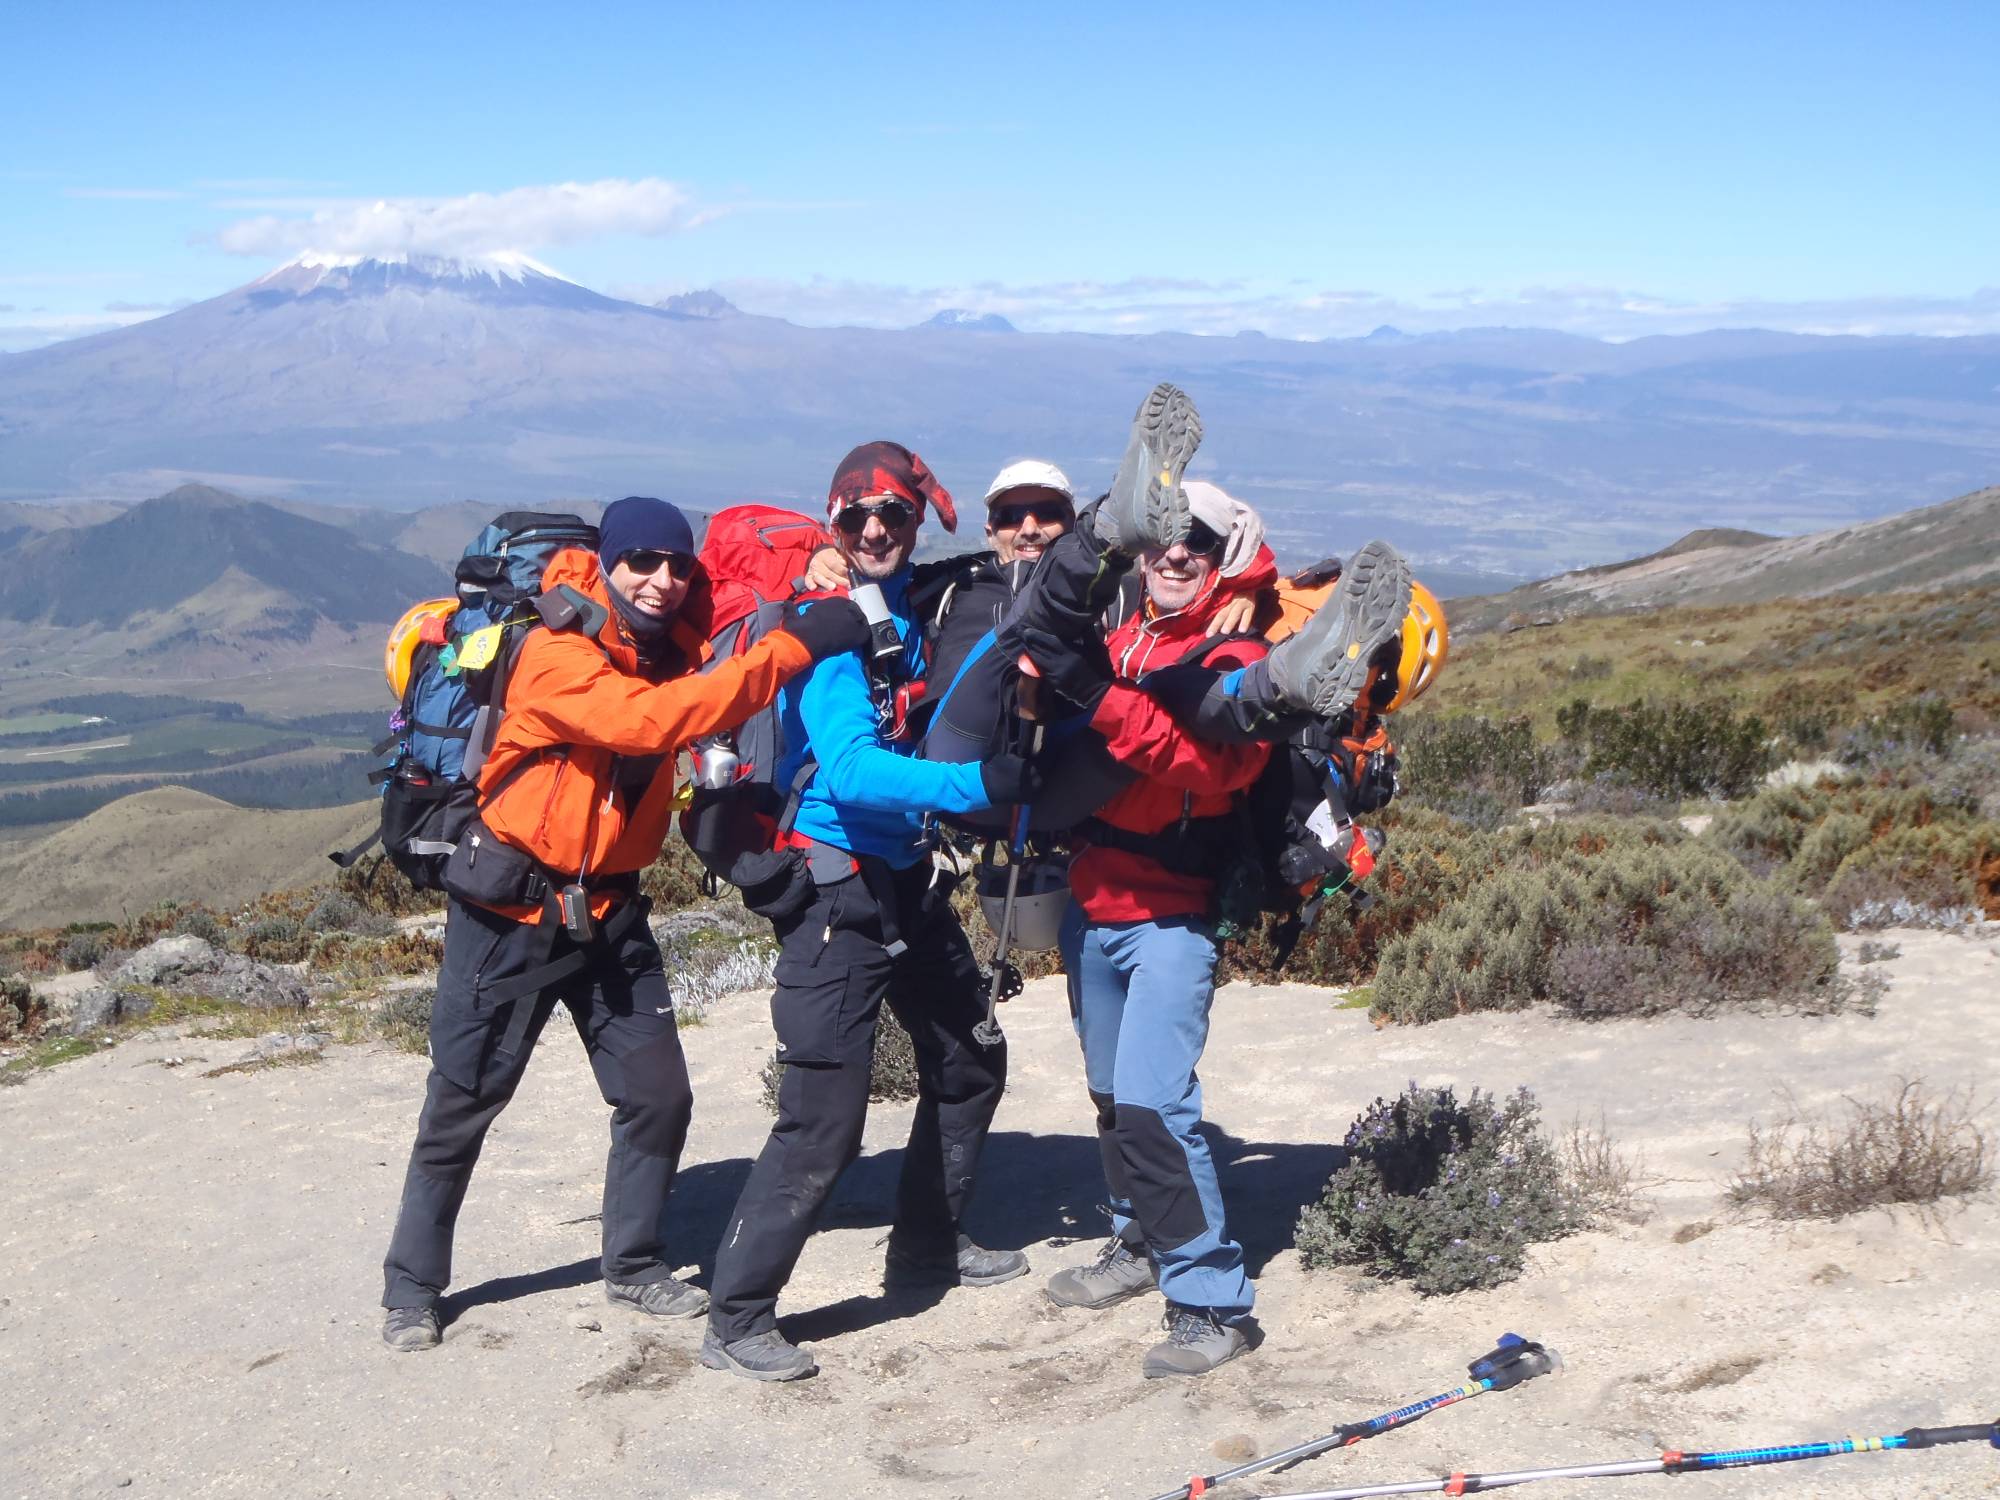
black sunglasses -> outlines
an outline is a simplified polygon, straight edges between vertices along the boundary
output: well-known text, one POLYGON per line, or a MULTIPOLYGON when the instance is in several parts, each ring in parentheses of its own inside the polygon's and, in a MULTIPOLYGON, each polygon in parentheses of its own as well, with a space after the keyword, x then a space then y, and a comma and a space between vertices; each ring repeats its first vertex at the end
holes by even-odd
POLYGON ((870 504, 850 504, 841 508, 834 517, 835 524, 842 532, 859 535, 871 517, 879 519, 885 528, 893 530, 903 527, 916 515, 916 507, 897 498, 870 504))
POLYGON ((633 549, 621 554, 617 561, 643 577, 656 574, 663 565, 669 568, 672 578, 685 581, 692 573, 695 562, 693 555, 658 549, 633 549))
POLYGON ((1227 537, 1218 533, 1199 520, 1194 520, 1183 544, 1191 555, 1212 557, 1219 557, 1226 548, 1227 537))
POLYGON ((1070 506, 1058 500, 1013 503, 997 506, 990 512, 990 522, 997 529, 1012 529, 1018 527, 1031 517, 1040 525, 1047 526, 1060 523, 1066 526, 1072 523, 1073 513, 1070 506))

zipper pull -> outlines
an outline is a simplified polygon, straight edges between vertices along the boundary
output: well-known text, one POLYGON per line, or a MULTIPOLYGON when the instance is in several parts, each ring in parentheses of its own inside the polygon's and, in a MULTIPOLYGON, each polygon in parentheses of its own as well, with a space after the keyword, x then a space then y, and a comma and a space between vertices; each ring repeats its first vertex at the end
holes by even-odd
POLYGON ((471 850, 467 863, 469 869, 476 864, 477 853, 481 843, 480 836, 475 833, 470 837, 471 850))

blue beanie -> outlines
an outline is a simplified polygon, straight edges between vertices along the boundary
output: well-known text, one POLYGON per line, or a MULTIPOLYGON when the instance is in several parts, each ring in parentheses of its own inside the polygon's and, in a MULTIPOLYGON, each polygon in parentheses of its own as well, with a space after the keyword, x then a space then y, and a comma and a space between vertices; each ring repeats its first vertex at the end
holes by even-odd
POLYGON ((635 550, 657 550, 693 556, 696 550, 691 524, 676 506, 656 498, 631 496, 613 502, 606 508, 599 525, 599 558, 606 572, 625 554, 635 550))

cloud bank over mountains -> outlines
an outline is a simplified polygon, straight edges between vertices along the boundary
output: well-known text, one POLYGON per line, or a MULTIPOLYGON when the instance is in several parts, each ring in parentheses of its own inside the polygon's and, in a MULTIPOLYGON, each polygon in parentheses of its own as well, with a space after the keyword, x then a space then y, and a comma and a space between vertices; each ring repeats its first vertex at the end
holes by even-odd
POLYGON ((327 204, 301 216, 263 215, 231 223, 213 235, 215 245, 231 254, 285 259, 303 253, 384 257, 411 255, 461 257, 565 246, 615 235, 657 237, 681 232, 712 218, 717 211, 699 209, 686 189, 660 178, 525 186, 498 193, 473 193, 449 198, 401 198, 327 204))
MULTIPOLYGON (((1356 337, 1385 326, 1411 334, 1484 327, 1539 328, 1616 341, 1731 327, 1820 334, 1974 335, 2000 333, 2000 285, 1958 294, 1891 294, 1795 299, 1755 294, 1701 301, 1618 284, 1461 286, 1420 293, 1343 285, 1336 278, 1216 279, 1140 274, 1115 279, 895 281, 828 275, 651 276, 642 271, 601 285, 612 296, 653 303, 684 292, 714 289, 743 310, 813 327, 904 328, 949 310, 996 315, 1027 332, 1259 334, 1281 339, 1356 337)), ((525 253, 559 260, 562 249, 615 239, 659 240, 684 234, 725 215, 772 209, 811 211, 836 205, 703 200, 693 188, 659 176, 538 184, 451 196, 362 197, 335 192, 325 183, 284 179, 200 179, 181 186, 72 186, 66 196, 149 205, 186 200, 220 225, 193 231, 190 243, 276 264, 307 254, 325 259, 439 257, 470 259, 525 253)), ((120 327, 217 289, 167 286, 91 306, 14 305, 0 315, 0 350, 20 350, 120 327)), ((34 277, 0 274, 0 291, 34 277)))
MULTIPOLYGON (((1794 333, 1962 335, 2000 333, 2000 286, 1982 288, 1962 297, 1885 296, 1799 301, 1753 297, 1697 302, 1613 287, 1461 288, 1413 298, 1360 289, 1313 290, 1297 284, 1277 288, 1238 280, 1207 281, 1143 277, 1114 282, 1077 281, 1015 285, 990 281, 917 287, 823 278, 801 281, 749 277, 721 279, 712 287, 740 308, 810 326, 909 327, 947 309, 999 314, 1023 330, 1137 334, 1173 331, 1223 336, 1250 330, 1279 338, 1355 337, 1386 326, 1412 334, 1478 327, 1540 328, 1611 340, 1732 328, 1761 328, 1794 333)), ((616 286, 613 294, 649 302, 692 289, 684 283, 616 286)))

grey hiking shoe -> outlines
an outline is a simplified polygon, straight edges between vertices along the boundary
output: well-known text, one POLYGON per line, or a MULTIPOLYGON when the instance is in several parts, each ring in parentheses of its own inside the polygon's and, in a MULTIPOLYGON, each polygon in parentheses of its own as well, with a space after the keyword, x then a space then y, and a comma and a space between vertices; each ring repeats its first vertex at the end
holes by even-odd
POLYGON ((639 1284, 603 1283, 607 1302, 661 1318, 691 1318, 707 1313, 710 1299, 707 1292, 682 1282, 670 1275, 656 1281, 639 1284))
POLYGON ((1302 628, 1273 648, 1268 659, 1269 680, 1281 697, 1293 707, 1325 717, 1352 706, 1365 686, 1373 657, 1380 647, 1398 638, 1411 601, 1411 574, 1405 559, 1385 541, 1368 541, 1349 562, 1328 598, 1302 628))
POLYGON ((1145 1378, 1203 1375, 1252 1347, 1250 1337, 1240 1326, 1221 1322, 1211 1309, 1169 1304, 1163 1323, 1169 1337, 1148 1351, 1141 1368, 1145 1378))
POLYGON ((785 1339, 775 1328, 765 1332, 725 1343, 712 1331, 707 1334, 700 1351, 700 1362, 707 1368, 727 1371, 756 1381, 779 1382, 801 1379, 817 1374, 818 1366, 811 1356, 785 1339))
POLYGON ((1203 427, 1191 399, 1176 386, 1162 382, 1147 395, 1134 418, 1128 444, 1107 496, 1095 509, 1093 527, 1098 541, 1129 557, 1149 546, 1166 547, 1188 536, 1192 516, 1181 486, 1182 474, 1201 440, 1203 427))
POLYGON ((1157 1277, 1149 1256, 1134 1253, 1120 1237, 1114 1235, 1091 1264, 1058 1271, 1047 1283, 1047 1296, 1058 1306, 1098 1309, 1111 1306, 1157 1288, 1157 1277))
POLYGON ((436 1348, 441 1341, 441 1327, 439 1315, 433 1306, 394 1308, 386 1310, 382 1330, 383 1341, 391 1349, 398 1352, 416 1352, 436 1348))
POLYGON ((981 1287, 1004 1283, 1026 1274, 1030 1268, 1026 1255, 1018 1250, 995 1250, 982 1247, 960 1232, 954 1256, 909 1251, 890 1236, 884 1286, 938 1284, 981 1287))

